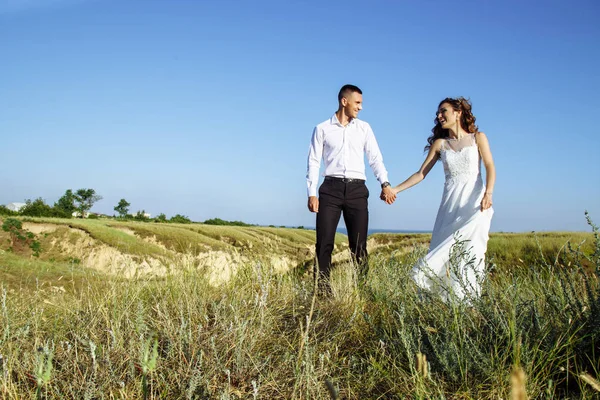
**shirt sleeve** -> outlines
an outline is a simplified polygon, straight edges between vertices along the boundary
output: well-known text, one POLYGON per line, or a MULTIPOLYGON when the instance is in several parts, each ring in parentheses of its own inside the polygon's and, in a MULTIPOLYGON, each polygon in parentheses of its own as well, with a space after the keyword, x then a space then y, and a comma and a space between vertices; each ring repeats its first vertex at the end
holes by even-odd
POLYGON ((319 177, 320 164, 321 162, 323 151, 323 131, 315 127, 312 136, 309 150, 307 166, 307 188, 308 196, 317 196, 317 189, 319 177))
POLYGON ((367 123, 367 134, 365 146, 365 151, 369 165, 373 171, 375 176, 379 182, 381 184, 388 181, 388 173, 384 165, 383 161, 383 157, 377 142, 373 131, 371 127, 367 123))

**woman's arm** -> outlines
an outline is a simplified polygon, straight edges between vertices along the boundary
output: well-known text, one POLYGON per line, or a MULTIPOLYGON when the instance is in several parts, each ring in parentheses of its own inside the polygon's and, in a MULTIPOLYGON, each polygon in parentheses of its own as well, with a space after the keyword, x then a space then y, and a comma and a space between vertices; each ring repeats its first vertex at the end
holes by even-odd
POLYGON ((401 192, 417 184, 423 180, 434 166, 438 159, 442 143, 444 139, 437 139, 430 148, 425 160, 418 171, 413 174, 407 179, 403 182, 392 189, 396 194, 401 192))
POLYGON ((481 203, 481 212, 491 207, 493 203, 492 198, 496 177, 496 171, 491 151, 487 137, 483 132, 480 132, 475 135, 480 155, 486 170, 486 190, 481 203))

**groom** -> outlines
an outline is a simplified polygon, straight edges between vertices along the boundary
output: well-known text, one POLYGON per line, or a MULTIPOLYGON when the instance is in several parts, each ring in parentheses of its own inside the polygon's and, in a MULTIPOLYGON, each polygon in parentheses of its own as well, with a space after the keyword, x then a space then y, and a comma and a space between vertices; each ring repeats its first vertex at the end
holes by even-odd
POLYGON ((332 117, 316 126, 313 131, 308 158, 307 176, 308 198, 308 209, 316 214, 316 250, 320 287, 324 291, 330 291, 329 281, 332 255, 336 230, 341 214, 343 214, 348 233, 349 245, 353 259, 357 262, 361 279, 366 278, 367 264, 368 201, 369 192, 365 184, 366 179, 364 158, 365 154, 371 168, 382 187, 381 196, 385 197, 388 204, 394 203, 396 196, 391 189, 383 159, 372 129, 368 123, 358 119, 358 114, 362 109, 362 91, 355 85, 344 85, 340 90, 338 96, 338 109, 332 117), (325 162, 324 180, 317 193, 321 159, 325 162))

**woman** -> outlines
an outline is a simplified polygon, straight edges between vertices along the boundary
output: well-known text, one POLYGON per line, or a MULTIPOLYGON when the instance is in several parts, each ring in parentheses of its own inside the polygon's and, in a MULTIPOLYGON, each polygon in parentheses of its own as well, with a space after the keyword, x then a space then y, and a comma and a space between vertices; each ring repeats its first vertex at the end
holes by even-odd
POLYGON ((393 188, 396 194, 414 186, 425 178, 439 158, 443 162, 445 176, 445 182, 443 194, 433 231, 428 254, 415 266, 413 271, 415 280, 420 287, 439 291, 443 298, 448 299, 450 292, 462 299, 467 295, 478 295, 485 267, 485 255, 492 215, 492 196, 496 174, 491 151, 486 135, 478 131, 470 102, 463 97, 455 98, 446 98, 439 104, 432 134, 427 140, 428 144, 425 148, 428 154, 419 171, 410 176, 407 180, 393 188), (486 184, 484 186, 480 171, 481 160, 486 168, 486 184))

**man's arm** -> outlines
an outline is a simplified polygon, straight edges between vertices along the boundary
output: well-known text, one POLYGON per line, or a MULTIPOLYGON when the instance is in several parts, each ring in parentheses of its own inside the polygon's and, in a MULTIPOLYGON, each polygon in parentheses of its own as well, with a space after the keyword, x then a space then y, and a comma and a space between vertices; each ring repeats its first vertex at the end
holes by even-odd
POLYGON ((323 150, 323 135, 322 131, 315 127, 312 134, 307 163, 307 175, 308 209, 312 212, 318 212, 318 206, 317 189, 319 177, 319 173, 323 150))
POLYGON ((396 194, 391 189, 388 179, 388 173, 383 162, 383 157, 373 132, 369 124, 367 124, 367 134, 365 146, 365 154, 366 152, 368 162, 382 188, 381 197, 384 198, 387 204, 392 204, 396 198, 396 194))

